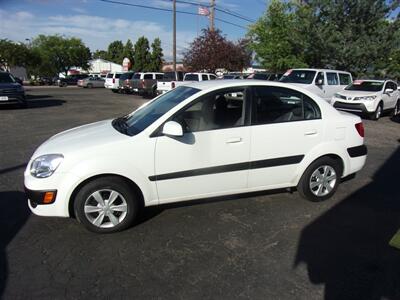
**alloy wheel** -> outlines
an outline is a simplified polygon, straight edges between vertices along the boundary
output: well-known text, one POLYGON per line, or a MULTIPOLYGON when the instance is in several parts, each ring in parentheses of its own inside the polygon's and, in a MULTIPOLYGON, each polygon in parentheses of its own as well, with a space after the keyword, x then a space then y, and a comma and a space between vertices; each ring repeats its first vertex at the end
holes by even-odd
POLYGON ((337 177, 336 173, 333 167, 328 165, 324 165, 318 167, 312 174, 310 178, 309 186, 312 193, 317 196, 320 197, 328 195, 334 188, 336 183, 337 177))

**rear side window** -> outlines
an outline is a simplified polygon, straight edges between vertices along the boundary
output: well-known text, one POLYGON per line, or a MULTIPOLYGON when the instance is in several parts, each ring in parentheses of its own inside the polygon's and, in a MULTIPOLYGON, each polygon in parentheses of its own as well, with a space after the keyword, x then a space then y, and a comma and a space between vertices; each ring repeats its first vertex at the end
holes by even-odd
POLYGON ((321 113, 317 104, 309 97, 297 91, 285 88, 273 87, 255 87, 253 94, 252 125, 256 125, 277 123, 319 119, 321 118, 321 113))
POLYGON ((163 74, 156 74, 156 79, 158 80, 162 80, 163 78, 163 74))
POLYGON ((341 85, 349 85, 351 82, 351 78, 349 74, 339 73, 340 86, 341 85))
POLYGON ((144 74, 143 79, 153 79, 153 74, 144 74))
POLYGON ((208 76, 204 74, 202 76, 202 80, 204 81, 208 80, 208 76))
POLYGON ((328 86, 329 85, 339 85, 338 77, 337 73, 329 72, 326 73, 327 79, 328 86))

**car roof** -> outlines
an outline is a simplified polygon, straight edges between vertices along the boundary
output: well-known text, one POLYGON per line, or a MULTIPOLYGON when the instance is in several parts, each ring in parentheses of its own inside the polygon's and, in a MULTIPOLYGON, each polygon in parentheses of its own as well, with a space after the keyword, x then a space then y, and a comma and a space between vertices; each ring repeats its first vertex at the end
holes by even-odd
POLYGON ((346 71, 339 70, 327 69, 323 69, 307 68, 295 68, 290 70, 295 71, 295 70, 304 71, 308 71, 325 72, 334 72, 345 73, 349 73, 350 75, 350 72, 346 71))
POLYGON ((187 86, 202 90, 212 90, 222 88, 238 87, 245 86, 272 86, 288 88, 297 90, 301 91, 305 91, 305 89, 297 87, 290 83, 285 83, 276 81, 256 80, 239 79, 234 81, 226 80, 211 80, 196 82, 191 82, 184 85, 187 86))
POLYGON ((390 80, 383 80, 367 79, 356 79, 355 81, 354 79, 354 83, 356 81, 374 82, 378 82, 383 83, 387 81, 392 81, 390 80))

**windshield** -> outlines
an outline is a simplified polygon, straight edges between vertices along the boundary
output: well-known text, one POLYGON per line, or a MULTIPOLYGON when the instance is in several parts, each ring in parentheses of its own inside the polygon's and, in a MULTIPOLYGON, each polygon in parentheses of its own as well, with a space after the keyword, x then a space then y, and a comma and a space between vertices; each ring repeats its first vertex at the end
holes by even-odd
POLYGON ((361 91, 376 92, 381 91, 383 88, 384 82, 374 81, 363 81, 357 80, 345 88, 345 90, 361 91))
POLYGON ((6 73, 0 73, 0 83, 15 83, 15 80, 14 79, 10 74, 6 73))
POLYGON ((291 83, 310 84, 312 83, 316 73, 316 71, 300 70, 288 70, 283 76, 280 80, 282 82, 291 83))
POLYGON ((186 74, 184 80, 185 81, 199 81, 199 76, 196 74, 186 74))
POLYGON ((177 105, 191 96, 195 94, 201 90, 190 87, 182 86, 164 94, 127 117, 126 121, 127 133, 129 135, 134 135, 138 134, 167 112, 177 105))
POLYGON ((132 72, 128 72, 128 73, 121 74, 120 78, 122 81, 128 79, 130 79, 133 73, 132 72))
POLYGON ((176 80, 176 77, 175 72, 166 72, 165 74, 164 72, 163 79, 165 81, 171 81, 176 80))

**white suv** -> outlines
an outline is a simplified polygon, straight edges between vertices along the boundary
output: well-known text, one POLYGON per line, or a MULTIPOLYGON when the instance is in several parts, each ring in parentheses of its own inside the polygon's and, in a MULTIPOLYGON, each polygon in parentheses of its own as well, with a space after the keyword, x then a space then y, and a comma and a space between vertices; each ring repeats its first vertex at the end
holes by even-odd
POLYGON ((399 114, 400 110, 400 93, 396 83, 390 80, 356 80, 342 91, 335 94, 332 99, 333 106, 339 110, 342 110, 369 115, 373 120, 378 120, 384 111, 392 111, 393 116, 399 114))
POLYGON ((336 70, 322 69, 291 69, 286 72, 280 79, 281 82, 290 83, 297 86, 301 87, 319 96, 329 102, 334 94, 342 90, 353 81, 352 79, 352 75, 348 72, 336 70))
POLYGON ((105 88, 110 89, 115 93, 119 91, 119 79, 122 73, 117 72, 115 73, 108 73, 105 80, 104 86, 105 88))
POLYGON ((312 201, 323 201, 334 194, 342 178, 359 171, 365 163, 367 150, 364 144, 364 128, 359 116, 338 111, 322 99, 303 89, 277 82, 245 80, 219 81, 215 80, 187 84, 157 97, 137 110, 126 116, 83 126, 60 133, 50 138, 35 151, 25 171, 25 187, 30 208, 36 215, 68 217, 74 216, 90 230, 97 232, 111 232, 121 230, 129 226, 137 216, 141 206, 146 206, 255 191, 296 187, 302 196, 312 201))

